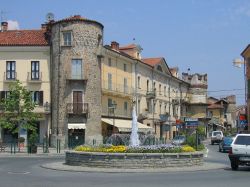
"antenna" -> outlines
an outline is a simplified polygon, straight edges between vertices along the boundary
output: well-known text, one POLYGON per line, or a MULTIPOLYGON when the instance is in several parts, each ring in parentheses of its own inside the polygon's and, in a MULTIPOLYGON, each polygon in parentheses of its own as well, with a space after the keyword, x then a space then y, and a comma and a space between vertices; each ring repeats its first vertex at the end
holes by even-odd
POLYGON ((50 12, 51 13, 47 13, 46 17, 46 21, 49 22, 54 20, 54 14, 50 12))
POLYGON ((1 10, 0 12, 1 18, 1 22, 5 21, 6 19, 6 13, 8 12, 1 10))

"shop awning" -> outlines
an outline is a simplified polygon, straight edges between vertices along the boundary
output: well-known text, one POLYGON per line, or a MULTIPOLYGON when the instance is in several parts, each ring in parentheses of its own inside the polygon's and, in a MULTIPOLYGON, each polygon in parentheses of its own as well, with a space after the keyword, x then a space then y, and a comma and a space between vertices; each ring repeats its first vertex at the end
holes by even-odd
POLYGON ((85 129, 86 128, 86 124, 84 123, 68 123, 68 129, 85 129))
MULTIPOLYGON (((102 118, 102 121, 110 125, 113 125, 118 128, 119 132, 131 132, 132 126, 132 121, 130 120, 114 119, 116 120, 106 118, 102 118)), ((150 131, 153 131, 153 128, 145 125, 141 123, 137 122, 138 126, 138 132, 142 132, 146 133, 150 131)))

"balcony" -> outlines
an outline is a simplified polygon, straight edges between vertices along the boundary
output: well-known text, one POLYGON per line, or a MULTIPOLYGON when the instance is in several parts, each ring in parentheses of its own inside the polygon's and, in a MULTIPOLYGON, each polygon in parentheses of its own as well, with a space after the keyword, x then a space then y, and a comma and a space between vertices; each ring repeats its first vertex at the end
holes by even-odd
POLYGON ((66 76, 66 80, 67 82, 78 81, 87 81, 87 77, 86 74, 79 74, 75 75, 70 73, 66 73, 65 76, 66 76))
POLYGON ((67 105, 66 109, 68 114, 83 114, 88 113, 88 103, 67 103, 67 105))
POLYGON ((108 82, 104 81, 103 80, 102 87, 102 92, 108 95, 123 97, 127 97, 131 98, 132 97, 134 92, 134 88, 124 85, 120 84, 109 84, 108 82))
POLYGON ((156 95, 156 91, 154 90, 152 91, 147 91, 146 94, 146 98, 149 99, 155 99, 156 95))
POLYGON ((42 81, 42 72, 28 72, 27 77, 27 81, 30 83, 41 83, 42 81))
POLYGON ((5 83, 12 82, 17 80, 17 72, 10 71, 8 72, 4 72, 4 81, 5 83))
POLYGON ((102 109, 102 116, 104 116, 112 118, 118 118, 116 117, 125 118, 131 118, 132 116, 132 111, 130 109, 126 110, 125 110, 122 108, 118 108, 114 109, 103 106, 102 109))

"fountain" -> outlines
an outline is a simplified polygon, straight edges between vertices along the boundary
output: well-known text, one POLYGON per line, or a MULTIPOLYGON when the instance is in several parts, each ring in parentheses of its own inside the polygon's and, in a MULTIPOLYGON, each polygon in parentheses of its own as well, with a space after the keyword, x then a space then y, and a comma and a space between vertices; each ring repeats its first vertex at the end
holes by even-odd
POLYGON ((130 146, 139 146, 140 143, 139 139, 138 130, 137 119, 135 105, 133 101, 133 105, 132 118, 132 131, 130 137, 130 146))

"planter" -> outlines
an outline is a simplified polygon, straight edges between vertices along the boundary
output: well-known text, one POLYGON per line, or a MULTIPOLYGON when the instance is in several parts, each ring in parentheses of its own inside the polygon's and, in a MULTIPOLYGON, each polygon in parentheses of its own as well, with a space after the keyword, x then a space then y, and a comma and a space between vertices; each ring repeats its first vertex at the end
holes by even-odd
POLYGON ((28 148, 28 152, 32 154, 33 152, 33 154, 36 153, 37 153, 37 146, 35 145, 30 145, 28 148))
POLYGON ((181 153, 109 153, 91 152, 87 152, 67 151, 66 153, 65 164, 70 165, 88 167, 112 168, 138 169, 149 168, 156 168, 179 167, 183 167, 199 165, 203 165, 204 160, 203 159, 203 152, 181 153))

